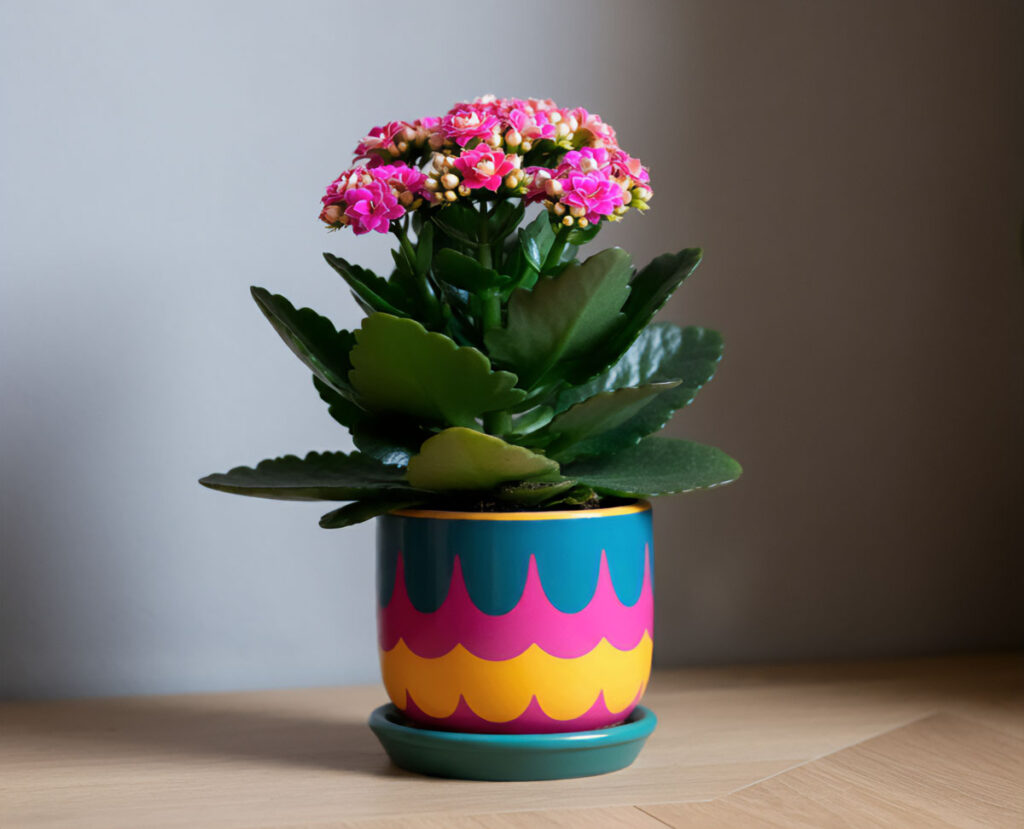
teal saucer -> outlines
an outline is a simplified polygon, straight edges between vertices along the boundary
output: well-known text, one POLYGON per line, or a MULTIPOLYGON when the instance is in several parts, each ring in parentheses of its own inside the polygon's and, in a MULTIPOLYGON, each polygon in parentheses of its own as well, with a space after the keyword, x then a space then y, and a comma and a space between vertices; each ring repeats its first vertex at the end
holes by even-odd
POLYGON ((544 734, 485 734, 434 730, 412 725, 392 703, 375 709, 369 718, 369 725, 394 763, 404 769, 428 775, 451 778, 498 781, 520 781, 573 778, 607 773, 627 767, 634 761, 656 724, 657 718, 648 708, 638 705, 623 724, 595 730, 544 734))

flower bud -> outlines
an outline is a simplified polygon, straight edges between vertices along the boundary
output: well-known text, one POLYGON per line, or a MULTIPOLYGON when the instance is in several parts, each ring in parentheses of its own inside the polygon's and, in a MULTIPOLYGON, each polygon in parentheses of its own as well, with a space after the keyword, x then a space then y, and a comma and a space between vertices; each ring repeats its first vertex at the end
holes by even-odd
POLYGON ((458 195, 465 197, 469 196, 470 192, 470 188, 464 184, 460 184, 457 189, 458 195))
POLYGON ((569 216, 565 216, 561 221, 563 226, 570 227, 574 224, 573 219, 569 216))
POLYGON ((435 191, 439 189, 439 181, 435 178, 427 178, 422 186, 429 191, 435 191))
POLYGON ((553 179, 548 179, 544 184, 544 190, 547 195, 553 198, 557 197, 563 193, 563 186, 560 181, 553 179))
POLYGON ((510 148, 514 148, 520 145, 523 141, 522 136, 516 129, 511 129, 505 136, 505 143, 510 148))
POLYGON ((578 227, 583 228, 587 227, 589 224, 589 220, 585 216, 579 218, 577 222, 578 227))
POLYGON ((565 214, 566 210, 565 206, 559 202, 554 204, 552 210, 556 216, 561 216, 565 214))
POLYGON ((516 173, 511 173, 505 178, 504 183, 507 188, 511 190, 516 188, 518 186, 520 178, 516 173))
POLYGON ((444 198, 449 202, 453 202, 457 200, 457 194, 452 190, 446 190, 444 193, 444 198))
POLYGON ((460 182, 458 177, 450 172, 441 177, 441 184, 448 190, 453 190, 458 186, 460 182))
POLYGON ((333 224, 338 223, 342 215, 341 205, 335 204, 327 206, 323 209, 320 216, 321 220, 328 224, 333 224))
POLYGON ((521 149, 524 153, 529 152, 532 148, 532 141, 524 139, 521 145, 521 149))
POLYGON ((578 219, 585 216, 586 210, 582 206, 574 205, 569 208, 570 217, 571 216, 578 219))

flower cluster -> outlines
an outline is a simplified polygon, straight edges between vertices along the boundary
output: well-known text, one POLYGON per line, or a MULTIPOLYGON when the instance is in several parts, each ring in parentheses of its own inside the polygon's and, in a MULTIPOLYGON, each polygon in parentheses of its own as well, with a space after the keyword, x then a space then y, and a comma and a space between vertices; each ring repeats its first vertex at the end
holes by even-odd
POLYGON ((320 219, 333 227, 350 226, 358 234, 374 230, 386 232, 393 221, 418 208, 435 208, 462 199, 518 198, 543 203, 555 220, 566 226, 585 227, 605 219, 616 221, 630 209, 645 210, 652 194, 648 173, 641 163, 619 147, 614 129, 598 116, 581 108, 567 109, 543 99, 503 99, 487 96, 453 106, 444 116, 392 122, 372 129, 356 146, 355 161, 366 163, 347 170, 327 188, 320 219))
POLYGON ((419 170, 401 163, 391 165, 381 164, 371 167, 354 167, 344 172, 326 188, 320 219, 334 228, 349 226, 358 235, 373 231, 388 232, 391 221, 401 218, 408 210, 418 208, 422 203, 422 189, 426 176, 419 170))
POLYGON ((646 211, 652 192, 649 186, 649 174, 640 162, 617 148, 610 150, 603 147, 585 147, 566 152, 555 169, 537 166, 525 169, 526 201, 543 201, 550 211, 563 225, 585 227, 602 219, 618 220, 630 208, 646 211))

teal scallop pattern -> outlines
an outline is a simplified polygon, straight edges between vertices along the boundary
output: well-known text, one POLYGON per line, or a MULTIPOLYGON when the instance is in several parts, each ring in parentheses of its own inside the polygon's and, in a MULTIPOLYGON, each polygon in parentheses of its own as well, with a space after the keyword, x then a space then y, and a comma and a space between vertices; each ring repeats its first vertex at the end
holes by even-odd
POLYGON ((420 518, 385 515, 378 521, 378 599, 382 607, 387 605, 393 592, 398 554, 403 553, 406 589, 414 608, 421 612, 434 612, 446 598, 456 553, 459 557, 467 590, 474 604, 485 613, 496 615, 507 613, 517 605, 523 593, 531 554, 536 559, 540 580, 548 600, 561 612, 574 613, 584 609, 595 594, 602 550, 606 555, 610 574, 617 598, 626 606, 633 606, 641 595, 644 573, 644 545, 652 542, 652 522, 650 509, 624 515, 584 517, 561 520, 524 520, 508 521, 420 518))

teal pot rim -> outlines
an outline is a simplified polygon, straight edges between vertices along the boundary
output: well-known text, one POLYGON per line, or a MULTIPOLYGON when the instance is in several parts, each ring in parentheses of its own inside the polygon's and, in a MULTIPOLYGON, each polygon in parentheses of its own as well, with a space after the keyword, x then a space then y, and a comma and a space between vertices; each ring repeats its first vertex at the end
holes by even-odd
POLYGON ((393 510, 388 515, 412 518, 423 518, 449 520, 500 521, 528 521, 600 518, 641 513, 651 511, 651 503, 645 499, 637 499, 626 504, 595 509, 500 512, 485 512, 451 511, 436 509, 418 509, 414 508, 393 510))
POLYGON ((405 769, 433 776, 496 781, 563 779, 602 774, 624 768, 632 763, 657 724, 657 716, 649 709, 639 704, 622 724, 594 730, 556 733, 498 734, 432 730, 411 724, 392 703, 375 708, 369 719, 369 725, 395 764, 405 769))

